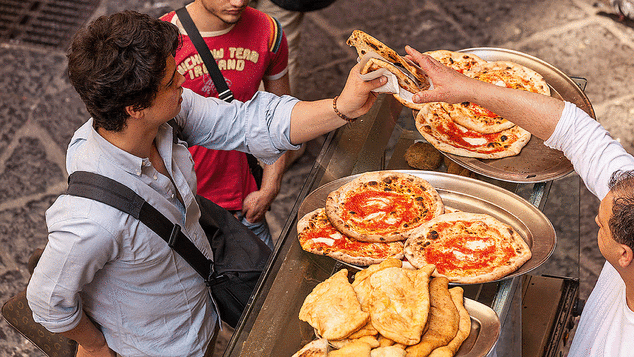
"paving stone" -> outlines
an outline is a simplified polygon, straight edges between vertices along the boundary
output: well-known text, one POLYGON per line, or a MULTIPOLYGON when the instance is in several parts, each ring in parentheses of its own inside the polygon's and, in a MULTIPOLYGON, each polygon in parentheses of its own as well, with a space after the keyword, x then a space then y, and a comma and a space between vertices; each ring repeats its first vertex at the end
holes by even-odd
POLYGON ((18 95, 10 92, 0 93, 0 155, 2 155, 8 146, 13 140, 19 129, 24 125, 28 118, 29 108, 34 105, 35 101, 29 97, 18 95))
POLYGON ((630 46, 621 42, 614 34, 597 24, 591 24, 585 27, 554 34, 547 39, 537 41, 521 46, 518 50, 531 54, 551 64, 570 76, 585 77, 588 81, 585 92, 592 103, 599 103, 631 94, 631 85, 634 81, 634 74, 631 70, 634 65, 634 58, 631 54, 633 50, 630 46))
POLYGON ((570 0, 560 1, 544 1, 537 3, 533 0, 519 0, 515 1, 499 0, 488 0, 485 6, 482 2, 467 0, 458 0, 454 1, 440 1, 439 3, 455 22, 463 26, 463 30, 476 39, 480 46, 499 46, 510 41, 517 41, 538 32, 584 18, 587 15, 570 0))
POLYGON ((24 137, 19 140, 18 145, 5 164, 4 170, 0 172, 0 202, 5 202, 9 200, 32 194, 45 192, 49 186, 54 185, 65 179, 61 168, 55 164, 47 160, 46 153, 42 144, 38 139, 29 137, 24 137))
POLYGON ((37 103, 30 116, 34 122, 46 129, 55 142, 63 152, 65 152, 74 132, 90 117, 82 101, 77 93, 68 81, 66 75, 54 81, 60 83, 55 87, 47 91, 37 103))
POLYGON ((0 86, 3 94, 12 94, 25 97, 36 98, 41 95, 52 79, 64 70, 65 57, 63 51, 42 50, 22 48, 12 48, 0 47, 0 64, 3 74, 0 78, 0 86))

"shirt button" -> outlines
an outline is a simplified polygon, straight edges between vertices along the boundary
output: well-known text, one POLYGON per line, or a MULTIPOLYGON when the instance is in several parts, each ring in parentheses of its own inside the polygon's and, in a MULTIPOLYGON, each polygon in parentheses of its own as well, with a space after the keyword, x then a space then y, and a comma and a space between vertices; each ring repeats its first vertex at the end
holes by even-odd
POLYGON ((154 174, 153 179, 156 180, 157 180, 157 176, 158 175, 154 174))
POLYGON ((172 200, 175 196, 174 194, 171 194, 171 195, 172 200))

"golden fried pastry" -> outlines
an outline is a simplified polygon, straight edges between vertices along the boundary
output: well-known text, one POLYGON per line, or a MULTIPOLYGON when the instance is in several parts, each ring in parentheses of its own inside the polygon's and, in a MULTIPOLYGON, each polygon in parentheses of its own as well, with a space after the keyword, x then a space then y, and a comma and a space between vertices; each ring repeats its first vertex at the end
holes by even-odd
POLYGON ((419 342, 426 322, 430 306, 429 287, 429 274, 423 270, 406 271, 400 268, 392 267, 378 271, 370 276, 371 293, 370 298, 370 312, 372 324, 382 335, 397 342, 407 345, 413 345, 419 342))
POLYGON ((406 349, 408 357, 426 357, 436 348, 447 345, 457 334, 459 325, 459 313, 452 299, 448 289, 448 279, 444 277, 438 277, 432 279, 429 285, 430 295, 430 306, 428 327, 425 333, 423 334, 419 343, 406 349))
POLYGON ((291 357, 327 357, 328 353, 328 341, 323 338, 312 341, 306 345, 291 357))
POLYGON ((402 348, 395 346, 385 346, 387 347, 382 347, 376 348, 371 351, 371 357, 406 357, 406 351, 402 348))
POLYGON ((320 336, 329 340, 335 340, 344 339, 354 332, 366 325, 369 320, 369 314, 361 310, 361 306, 353 289, 347 278, 348 270, 342 269, 326 280, 316 286, 313 290, 306 298, 300 310, 299 315, 300 320, 308 322, 311 326, 315 328, 320 336))
POLYGON ((471 326, 471 319, 468 312, 464 306, 463 291, 462 287, 455 287, 449 290, 452 300, 457 308, 459 315, 459 327, 456 336, 451 340, 447 346, 440 347, 432 351, 429 357, 453 357, 460 347, 470 334, 471 326))
POLYGON ((362 341, 355 341, 346 345, 340 349, 332 351, 328 353, 328 357, 371 357, 371 349, 372 349, 370 345, 362 341))

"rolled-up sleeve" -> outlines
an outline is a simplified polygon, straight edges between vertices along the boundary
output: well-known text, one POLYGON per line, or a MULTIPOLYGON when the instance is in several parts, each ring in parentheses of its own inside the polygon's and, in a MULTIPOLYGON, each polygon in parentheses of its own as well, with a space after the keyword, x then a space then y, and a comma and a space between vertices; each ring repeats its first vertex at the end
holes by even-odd
MULTIPOLYGON (((27 299, 35 321, 41 324, 50 331, 56 333, 69 331, 78 325, 81 317, 82 305, 80 297, 80 292, 84 286, 92 281, 96 273, 110 260, 117 254, 117 247, 111 234, 104 228, 82 217, 64 220, 49 225, 49 241, 36 267, 27 288, 27 299)), ((70 208, 65 205, 60 205, 65 209, 70 208)), ((56 210, 59 206, 53 206, 52 210, 56 210)))
POLYGON ((290 121, 292 109, 299 100, 290 96, 278 96, 265 92, 257 92, 253 98, 246 102, 235 101, 227 103, 215 98, 205 98, 194 93, 188 89, 184 89, 182 108, 176 119, 181 128, 184 139, 191 145, 199 145, 210 149, 221 150, 237 150, 250 153, 267 164, 273 163, 287 150, 295 150, 300 147, 291 143, 290 138, 290 121))

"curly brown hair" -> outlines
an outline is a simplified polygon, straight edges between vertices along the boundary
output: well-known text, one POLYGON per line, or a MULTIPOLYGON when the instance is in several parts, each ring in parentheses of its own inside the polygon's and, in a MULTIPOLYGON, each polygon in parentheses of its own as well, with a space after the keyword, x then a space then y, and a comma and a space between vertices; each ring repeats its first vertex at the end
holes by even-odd
POLYGON ((612 215, 608 222, 609 228, 613 238, 617 242, 628 246, 634 251, 634 171, 617 171, 612 174, 609 183, 610 190, 613 194, 613 200, 612 215))
POLYGON ((180 44, 179 31, 175 25, 134 11, 127 11, 99 17, 76 33, 67 53, 68 63, 68 75, 72 85, 76 89, 93 119, 95 129, 101 128, 111 131, 120 131, 125 127, 128 116, 125 107, 132 106, 137 110, 145 109, 151 105, 158 91, 160 82, 165 73, 167 57, 174 55, 180 44))

